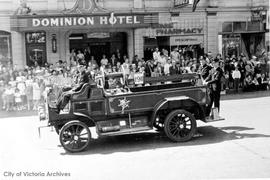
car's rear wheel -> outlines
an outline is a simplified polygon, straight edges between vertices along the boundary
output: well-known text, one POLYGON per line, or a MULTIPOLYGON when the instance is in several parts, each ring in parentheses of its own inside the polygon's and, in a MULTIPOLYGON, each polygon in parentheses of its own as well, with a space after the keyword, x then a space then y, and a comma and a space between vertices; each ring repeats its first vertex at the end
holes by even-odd
POLYGON ((59 136, 61 145, 62 145, 65 150, 73 153, 74 152, 78 152, 82 151, 88 146, 91 139, 91 134, 89 128, 85 123, 78 121, 72 121, 67 123, 61 128, 59 136))
POLYGON ((195 117, 192 114, 185 110, 175 110, 173 111, 167 115, 166 120, 165 118, 164 129, 165 133, 169 139, 175 142, 182 142, 190 140, 192 138, 196 131, 197 126, 195 117))

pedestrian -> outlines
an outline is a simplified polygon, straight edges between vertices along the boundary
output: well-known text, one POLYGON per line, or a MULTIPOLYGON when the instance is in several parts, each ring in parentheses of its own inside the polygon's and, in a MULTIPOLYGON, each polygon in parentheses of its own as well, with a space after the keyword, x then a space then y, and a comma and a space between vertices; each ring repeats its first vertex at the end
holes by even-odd
POLYGON ((40 87, 38 81, 37 77, 36 79, 35 77, 33 84, 32 83, 33 87, 33 99, 34 105, 33 110, 37 110, 38 108, 39 103, 41 98, 41 94, 40 87))
POLYGON ((205 58, 201 58, 200 60, 200 64, 199 71, 201 75, 202 80, 205 81, 205 80, 209 75, 209 73, 212 68, 212 67, 208 65, 205 58))
POLYGON ((234 88, 237 93, 238 93, 239 85, 241 76, 241 72, 239 71, 238 66, 235 66, 235 70, 233 70, 232 75, 232 77, 234 81, 234 88))
POLYGON ((25 93, 26 91, 27 103, 27 108, 28 110, 32 110, 33 106, 33 80, 31 76, 29 75, 28 75, 26 80, 25 82, 26 86, 26 90, 25 93))
POLYGON ((5 109, 6 111, 10 111, 13 110, 14 106, 14 88, 12 88, 12 87, 9 83, 6 87, 3 95, 5 100, 5 109))
POLYGON ((213 102, 216 109, 217 107, 219 112, 220 108, 220 102, 221 84, 221 79, 223 75, 223 71, 222 70, 219 66, 219 61, 217 58, 212 61, 213 68, 212 68, 210 73, 208 77, 207 77, 205 81, 208 86, 209 84, 210 90, 210 103, 207 109, 207 114, 210 114, 212 108, 213 102))
POLYGON ((159 49, 160 48, 156 47, 154 52, 153 53, 153 57, 155 64, 160 58, 160 54, 159 49))
POLYGON ((174 48, 173 51, 172 51, 170 56, 172 61, 175 61, 176 63, 180 62, 180 55, 178 51, 178 48, 174 48))
POLYGON ((21 111, 22 109, 22 96, 19 89, 17 88, 16 87, 14 95, 15 105, 16 110, 21 111))
POLYGON ((80 65, 84 59, 85 60, 84 54, 79 50, 77 56, 76 55, 77 61, 80 65))
POLYGON ((109 62, 108 59, 107 59, 105 54, 103 54, 102 57, 101 62, 100 60, 101 66, 103 65, 107 66, 109 62))
POLYGON ((172 66, 170 58, 169 58, 165 64, 164 67, 164 74, 165 76, 169 76, 170 74, 170 67, 172 66))

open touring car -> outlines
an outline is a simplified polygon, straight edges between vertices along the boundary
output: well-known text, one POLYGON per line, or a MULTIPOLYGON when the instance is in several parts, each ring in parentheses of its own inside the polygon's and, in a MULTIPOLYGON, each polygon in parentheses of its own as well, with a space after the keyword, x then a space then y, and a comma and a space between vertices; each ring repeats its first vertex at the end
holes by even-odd
POLYGON ((196 121, 199 120, 206 122, 210 122, 224 119, 218 116, 217 109, 208 114, 206 110, 210 101, 207 86, 198 85, 197 81, 199 78, 197 74, 188 74, 169 76, 154 78, 148 78, 138 75, 132 81, 124 78, 123 74, 118 73, 112 74, 97 78, 95 84, 84 84, 80 91, 72 94, 69 102, 67 110, 57 113, 49 100, 47 100, 44 113, 40 113, 42 119, 47 121, 49 126, 53 126, 59 135, 60 142, 64 149, 70 152, 77 152, 85 150, 91 141, 91 131, 95 130, 99 137, 104 136, 110 136, 128 134, 143 131, 150 130, 154 128, 160 131, 164 131, 166 135, 171 141, 178 142, 188 141, 192 138, 196 131, 197 125, 196 121))

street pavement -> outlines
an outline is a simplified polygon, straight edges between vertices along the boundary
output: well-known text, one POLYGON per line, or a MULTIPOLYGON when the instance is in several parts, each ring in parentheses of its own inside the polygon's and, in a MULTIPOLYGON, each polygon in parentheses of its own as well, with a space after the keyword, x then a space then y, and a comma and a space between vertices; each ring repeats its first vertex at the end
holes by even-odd
POLYGON ((239 178, 270 178, 270 96, 266 97, 223 100, 221 103, 221 114, 227 120, 206 124, 198 121, 198 131, 200 135, 195 137, 190 141, 185 143, 172 143, 166 138, 164 134, 159 134, 152 131, 146 132, 139 134, 105 138, 93 140, 93 141, 85 152, 73 154, 65 152, 60 145, 59 139, 55 132, 50 128, 41 129, 41 138, 38 137, 38 130, 39 122, 37 116, 32 116, 14 117, 10 118, 6 117, 0 119, 1 124, 0 129, 1 140, 0 147, 0 180, 16 179, 25 180, 78 180, 97 180, 101 179, 110 180, 110 179, 125 180, 178 179, 219 179, 228 178, 232 179, 239 178))

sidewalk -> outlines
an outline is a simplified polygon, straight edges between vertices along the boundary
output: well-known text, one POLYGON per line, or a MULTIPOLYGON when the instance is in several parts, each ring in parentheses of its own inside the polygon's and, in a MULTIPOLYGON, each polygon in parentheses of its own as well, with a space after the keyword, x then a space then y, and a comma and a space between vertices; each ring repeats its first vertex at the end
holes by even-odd
POLYGON ((225 94, 221 95, 221 100, 226 100, 241 99, 253 98, 264 97, 270 96, 270 91, 268 90, 266 91, 261 91, 247 92, 243 92, 235 93, 225 94))
POLYGON ((30 111, 25 110, 21 111, 7 111, 9 112, 5 111, 0 111, 0 118, 3 118, 16 117, 33 116, 37 116, 38 114, 38 112, 36 111, 30 111))

